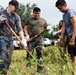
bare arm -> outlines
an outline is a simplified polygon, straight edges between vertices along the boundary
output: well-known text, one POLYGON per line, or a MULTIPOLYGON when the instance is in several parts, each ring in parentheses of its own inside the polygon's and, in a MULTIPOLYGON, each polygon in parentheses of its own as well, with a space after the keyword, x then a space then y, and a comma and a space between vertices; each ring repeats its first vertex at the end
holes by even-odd
POLYGON ((61 33, 61 29, 57 31, 57 33, 61 33))
POLYGON ((28 26, 24 26, 24 32, 26 36, 30 35, 28 33, 28 26))
POLYGON ((24 34, 22 29, 19 33, 19 34, 22 40, 23 38, 24 40, 24 34))
POLYGON ((72 22, 73 28, 72 39, 75 39, 76 33, 76 17, 72 17, 71 20, 71 24, 72 22))
POLYGON ((65 31, 66 27, 64 22, 63 25, 61 29, 61 38, 63 38, 65 34, 65 31))

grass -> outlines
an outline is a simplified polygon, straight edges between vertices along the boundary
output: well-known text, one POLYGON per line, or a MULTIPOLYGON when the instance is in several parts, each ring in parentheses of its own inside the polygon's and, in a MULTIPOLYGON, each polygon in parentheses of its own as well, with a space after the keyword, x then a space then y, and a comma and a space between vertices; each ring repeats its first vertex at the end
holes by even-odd
MULTIPOLYGON (((72 75, 71 72, 73 68, 72 65, 72 61, 71 63, 70 57, 68 53, 66 53, 62 52, 65 54, 62 55, 58 48, 53 46, 48 46, 50 47, 45 47, 44 51, 44 55, 43 59, 45 67, 48 69, 48 72, 44 74, 45 73, 41 73, 41 74, 36 72, 37 68, 36 70, 37 66, 37 65, 32 59, 31 63, 32 61, 32 66, 30 68, 26 68, 26 65, 28 61, 25 59, 26 55, 26 51, 24 50, 14 50, 13 54, 12 61, 10 68, 10 69, 12 73, 12 75, 72 75)), ((35 53, 34 56, 36 57, 35 53)))

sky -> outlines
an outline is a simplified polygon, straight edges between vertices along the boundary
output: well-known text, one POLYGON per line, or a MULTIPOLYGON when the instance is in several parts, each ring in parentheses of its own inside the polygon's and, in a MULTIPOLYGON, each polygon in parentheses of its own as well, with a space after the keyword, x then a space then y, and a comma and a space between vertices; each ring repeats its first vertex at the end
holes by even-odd
MULTIPOLYGON (((37 4, 38 7, 41 8, 41 17, 45 19, 47 22, 48 23, 52 24, 50 25, 55 25, 59 23, 59 22, 62 18, 63 13, 60 12, 55 6, 55 4, 57 0, 18 0, 20 4, 21 3, 27 5, 25 4, 30 3, 32 6, 33 3, 37 4)), ((76 10, 76 0, 66 0, 67 3, 69 7, 75 10, 76 10)), ((0 0, 0 5, 4 7, 5 9, 7 7, 10 0, 0 0)))

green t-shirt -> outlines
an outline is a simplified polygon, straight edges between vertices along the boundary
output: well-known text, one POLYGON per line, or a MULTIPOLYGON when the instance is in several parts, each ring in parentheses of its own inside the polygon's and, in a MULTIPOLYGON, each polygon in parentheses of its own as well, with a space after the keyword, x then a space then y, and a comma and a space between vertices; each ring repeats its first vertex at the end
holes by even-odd
MULTIPOLYGON (((37 19, 32 17, 28 19, 27 19, 25 23, 25 25, 28 25, 29 26, 29 30, 28 30, 30 37, 32 37, 40 33, 46 29, 47 25, 46 19, 45 21, 43 18, 39 18, 37 19)), ((41 35, 41 36, 33 40, 34 41, 43 41, 43 35, 41 35)))

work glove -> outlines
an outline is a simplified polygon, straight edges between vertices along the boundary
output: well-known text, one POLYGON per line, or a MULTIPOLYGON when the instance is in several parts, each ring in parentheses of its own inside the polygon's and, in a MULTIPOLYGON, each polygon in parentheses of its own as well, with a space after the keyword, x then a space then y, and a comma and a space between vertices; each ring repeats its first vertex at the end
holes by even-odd
POLYGON ((58 31, 53 32, 53 36, 54 36, 58 33, 57 32, 58 31))
POLYGON ((60 38, 60 40, 58 44, 60 47, 64 47, 65 43, 65 38, 63 37, 64 38, 60 38))
POLYGON ((70 46, 75 46, 75 39, 70 38, 69 45, 70 46))
POLYGON ((3 21, 8 19, 6 17, 6 16, 2 14, 1 16, 0 14, 0 24, 5 22, 3 21))
POLYGON ((45 28, 48 30, 52 29, 51 28, 51 26, 49 25, 45 28))
POLYGON ((24 48, 27 48, 27 40, 26 39, 22 39, 23 45, 24 43, 24 48))
POLYGON ((27 41, 28 39, 29 41, 29 35, 28 35, 25 37, 27 41))

